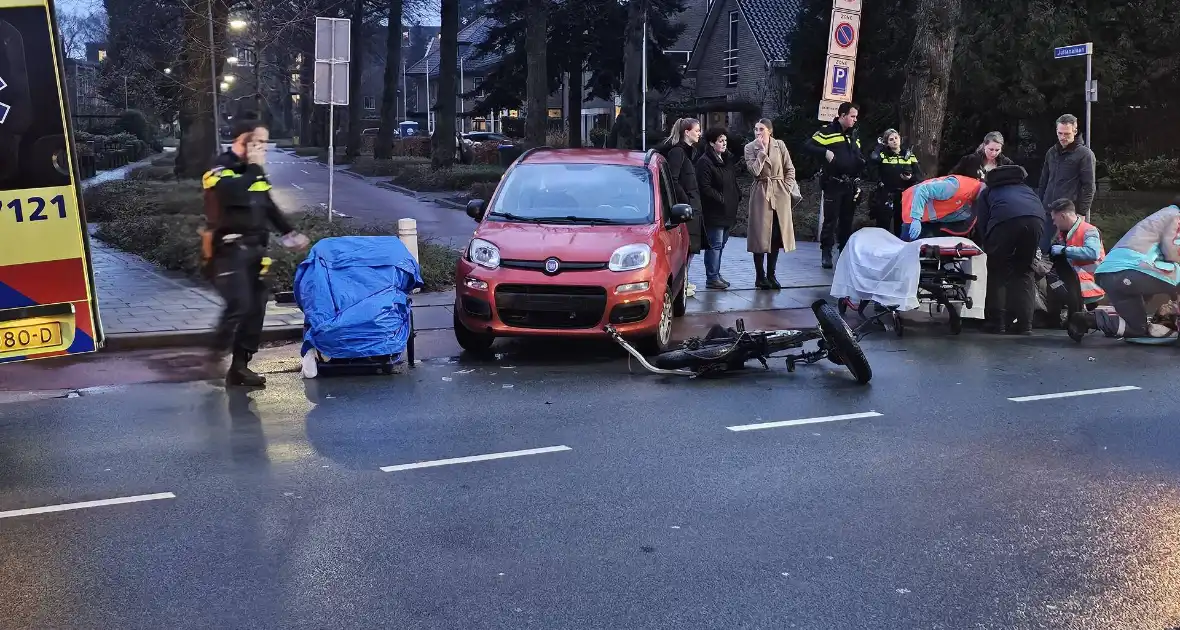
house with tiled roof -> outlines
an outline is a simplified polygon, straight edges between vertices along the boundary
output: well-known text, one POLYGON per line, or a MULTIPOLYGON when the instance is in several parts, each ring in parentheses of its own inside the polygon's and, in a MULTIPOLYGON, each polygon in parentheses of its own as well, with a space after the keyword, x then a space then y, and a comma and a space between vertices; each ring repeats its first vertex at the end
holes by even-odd
POLYGON ((685 85, 679 92, 669 96, 681 112, 698 116, 706 126, 725 125, 734 129, 749 130, 759 117, 773 117, 783 111, 787 102, 786 70, 790 37, 795 27, 802 0, 688 0, 691 4, 682 15, 687 27, 677 47, 690 50, 685 67, 685 85), (692 31, 694 23, 700 26, 692 31))
MULTIPOLYGON (((495 23, 490 17, 482 16, 473 20, 460 30, 458 38, 461 76, 456 105, 461 124, 466 131, 503 131, 504 118, 523 118, 523 108, 499 111, 488 117, 469 114, 480 97, 479 88, 486 76, 501 63, 501 57, 494 53, 480 54, 478 46, 486 41, 495 23), (474 100, 461 96, 475 92, 474 100)), ((440 53, 437 39, 429 54, 410 65, 406 71, 410 116, 424 121, 429 102, 437 100, 437 82, 439 77, 440 53), (432 100, 427 100, 427 83, 432 100)), ((581 132, 584 143, 589 141, 590 131, 596 127, 609 128, 615 113, 614 103, 596 98, 583 103, 582 111, 581 132)), ((570 83, 567 79, 562 87, 549 96, 547 106, 551 128, 562 129, 568 105, 566 95, 570 83)), ((588 72, 582 84, 589 79, 588 72)))

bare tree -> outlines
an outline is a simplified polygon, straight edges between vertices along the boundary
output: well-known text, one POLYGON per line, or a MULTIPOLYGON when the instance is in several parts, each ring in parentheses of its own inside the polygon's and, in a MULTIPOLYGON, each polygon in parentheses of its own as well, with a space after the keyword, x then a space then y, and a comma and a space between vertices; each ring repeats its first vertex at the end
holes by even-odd
POLYGON ((530 148, 545 145, 548 129, 548 117, 547 98, 549 94, 549 76, 547 68, 547 49, 549 0, 528 0, 526 12, 527 26, 525 37, 527 53, 526 119, 525 124, 525 146, 530 148))
POLYGON ((85 58, 87 44, 104 42, 107 36, 107 24, 105 14, 100 12, 102 7, 97 7, 97 11, 93 7, 90 13, 65 12, 57 14, 57 18, 60 40, 64 56, 68 58, 79 59, 85 58))
POLYGON ((950 83, 950 77, 962 0, 918 0, 916 33, 907 65, 908 70, 901 100, 901 133, 912 141, 916 155, 927 172, 935 172, 938 166, 941 138, 950 83))
POLYGON ((381 120, 374 150, 374 158, 387 159, 392 157, 392 147, 394 132, 398 125, 397 114, 398 76, 402 62, 403 22, 404 4, 403 0, 389 0, 387 22, 385 66, 383 76, 383 93, 380 113, 381 120))
POLYGON ((623 149, 638 149, 642 146, 640 142, 642 109, 642 60, 643 48, 646 44, 644 29, 645 18, 649 5, 649 0, 631 0, 628 4, 627 22, 625 32, 624 67, 620 113, 611 131, 611 146, 623 149))

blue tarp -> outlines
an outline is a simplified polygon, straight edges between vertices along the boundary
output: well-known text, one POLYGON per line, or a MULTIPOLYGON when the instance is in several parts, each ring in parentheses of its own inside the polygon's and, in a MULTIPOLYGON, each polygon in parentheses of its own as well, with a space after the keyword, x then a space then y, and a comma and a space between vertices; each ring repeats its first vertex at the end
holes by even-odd
POLYGON ((407 346, 411 327, 409 292, 424 285, 418 263, 399 239, 392 236, 328 237, 317 242, 296 270, 294 281, 294 298, 304 314, 306 325, 302 354, 314 347, 330 358, 357 358, 401 354, 407 346))

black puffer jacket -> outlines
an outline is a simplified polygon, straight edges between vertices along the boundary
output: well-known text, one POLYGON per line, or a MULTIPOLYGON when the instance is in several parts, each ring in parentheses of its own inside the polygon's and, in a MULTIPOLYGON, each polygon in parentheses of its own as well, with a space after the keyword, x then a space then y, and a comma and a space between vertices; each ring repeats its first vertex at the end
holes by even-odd
POLYGON ((977 219, 977 229, 984 238, 999 224, 1014 219, 1028 216, 1040 218, 1045 216, 1044 206, 1034 190, 1025 183, 1027 172, 1023 167, 1014 164, 995 168, 987 174, 985 181, 986 186, 979 194, 973 206, 977 219))
POLYGON ((730 228, 736 224, 737 214, 742 196, 737 183, 737 169, 741 160, 729 150, 719 156, 711 146, 707 146, 695 164, 703 208, 703 220, 706 227, 730 228))
MULTIPOLYGON (((963 156, 953 169, 950 174, 955 175, 962 175, 974 178, 983 181, 987 175, 983 168, 984 162, 984 154, 980 151, 963 156)), ((997 156, 997 167, 1005 166, 1014 164, 1014 162, 1002 153, 997 156)))
POLYGON ((667 144, 661 145, 659 151, 666 158, 674 189, 678 198, 675 203, 688 203, 694 210, 692 219, 687 223, 690 237, 689 253, 694 254, 701 252, 703 240, 703 226, 701 215, 703 211, 697 175, 694 164, 695 152, 693 147, 683 142, 673 145, 667 144))

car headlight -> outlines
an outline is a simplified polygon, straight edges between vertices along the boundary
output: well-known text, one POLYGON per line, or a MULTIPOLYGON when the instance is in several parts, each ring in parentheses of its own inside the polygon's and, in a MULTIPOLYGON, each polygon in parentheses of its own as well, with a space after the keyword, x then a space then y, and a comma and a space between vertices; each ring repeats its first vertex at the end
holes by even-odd
POLYGON ((652 251, 647 244, 633 244, 621 247, 614 251, 611 256, 608 265, 609 270, 617 272, 637 270, 645 268, 650 264, 652 251))
POLYGON ((495 269, 499 267, 500 263, 500 253, 498 247, 485 240, 476 238, 471 241, 468 251, 468 259, 472 262, 482 267, 490 269, 495 269))

